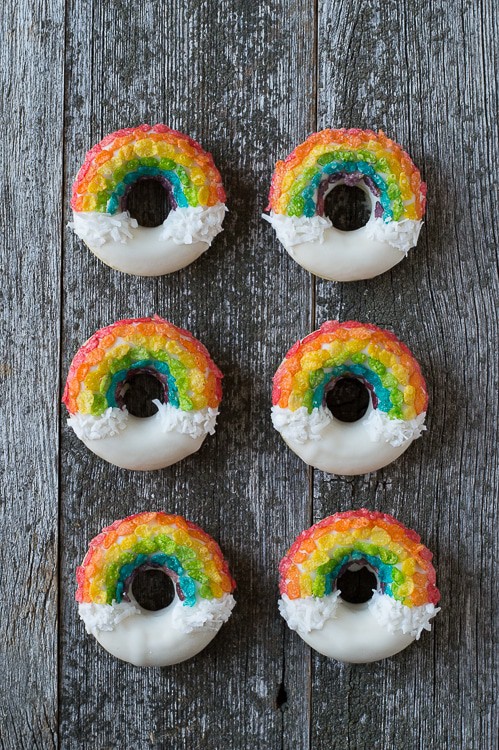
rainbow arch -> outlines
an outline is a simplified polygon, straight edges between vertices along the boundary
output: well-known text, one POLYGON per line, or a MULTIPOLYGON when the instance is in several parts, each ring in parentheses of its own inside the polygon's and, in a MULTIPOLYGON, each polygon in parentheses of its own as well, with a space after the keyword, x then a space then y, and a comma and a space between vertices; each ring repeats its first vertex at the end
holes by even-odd
POLYGON ((235 584, 218 544, 198 526, 177 515, 171 515, 161 512, 142 512, 114 522, 91 541, 83 562, 76 572, 77 585, 76 600, 80 603, 107 604, 121 603, 126 596, 127 586, 137 568, 144 566, 163 568, 174 580, 177 594, 183 605, 193 607, 198 599, 219 599, 233 591, 235 584))
POLYGON ((324 198, 327 187, 341 180, 351 184, 362 181, 376 198, 375 218, 381 218, 386 222, 397 222, 406 219, 419 220, 424 216, 426 200, 426 187, 417 168, 402 147, 390 139, 381 131, 353 129, 327 129, 311 135, 283 161, 278 161, 273 175, 267 210, 277 214, 310 218, 324 213, 324 198))
POLYGON ((327 321, 316 331, 299 341, 291 348, 274 376, 272 398, 273 406, 294 411, 304 406, 309 414, 324 403, 326 389, 332 386, 340 377, 353 376, 363 381, 372 393, 373 407, 386 414, 389 419, 412 420, 427 410, 428 398, 425 382, 418 364, 407 347, 391 333, 374 325, 350 321, 345 322, 327 321))
POLYGON ((75 212, 95 212, 113 215, 123 210, 129 188, 139 179, 158 179, 168 191, 173 208, 208 207, 225 202, 226 197, 220 174, 211 156, 195 140, 162 124, 151 126, 145 124, 138 127, 122 129, 108 135, 88 152, 84 163, 79 171, 73 186, 71 206, 75 212))
POLYGON ((79 350, 72 362, 63 395, 63 401, 71 415, 81 414, 99 417, 109 408, 120 407, 117 397, 119 387, 131 369, 152 369, 163 383, 166 403, 177 409, 188 412, 209 407, 216 409, 221 401, 222 393, 221 380, 223 376, 212 360, 206 348, 190 333, 158 317, 121 320, 96 332, 79 350))
POLYGON ((436 586, 436 575, 432 562, 432 553, 421 543, 419 535, 406 527, 390 515, 361 509, 332 515, 316 524, 299 535, 280 564, 280 592, 291 600, 313 597, 322 598, 334 592, 336 579, 350 562, 363 561, 375 570, 381 592, 410 608, 439 603, 440 594, 436 586))

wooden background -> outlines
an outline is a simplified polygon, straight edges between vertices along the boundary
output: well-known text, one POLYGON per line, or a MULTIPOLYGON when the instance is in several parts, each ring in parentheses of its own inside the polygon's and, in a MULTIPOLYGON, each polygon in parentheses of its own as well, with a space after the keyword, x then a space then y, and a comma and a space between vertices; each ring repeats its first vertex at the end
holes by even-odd
POLYGON ((497 299, 496 268, 498 185, 497 7, 492 0, 266 0, 135 2, 128 0, 9 0, 2 8, 0 240, 2 246, 1 415, 3 477, 0 513, 0 748, 28 749, 330 750, 497 748, 497 640, 497 299), (443 608, 430 635, 389 661, 366 666, 343 666, 313 653, 281 620, 276 609, 278 561, 298 532, 328 513, 365 506, 390 512, 418 531, 435 554, 443 608), (370 281, 340 285, 315 279, 292 262, 261 219, 274 163, 314 130, 327 126, 380 127, 408 149, 428 183, 428 214, 418 247, 394 270, 370 281), (114 660, 85 633, 74 602, 74 573, 91 537, 112 520, 142 509, 162 509, 187 515, 219 540, 238 582, 238 607, 212 646, 192 661, 167 669, 140 669, 114 660), (419 357, 432 394, 428 433, 394 464, 375 474, 353 478, 335 477, 307 469, 274 432, 269 419, 271 377, 287 347, 328 318, 368 320, 394 330, 419 357), (157 313, 193 331, 206 345, 225 374, 225 395, 218 431, 196 455, 165 471, 142 474, 120 470, 91 455, 66 426, 59 398, 69 363, 81 343, 95 330, 119 318, 157 313), (130 277, 104 267, 68 229, 70 186, 87 149, 115 128, 161 121, 192 135, 212 152, 225 180, 230 210, 223 234, 198 262, 175 275, 156 279, 130 277))

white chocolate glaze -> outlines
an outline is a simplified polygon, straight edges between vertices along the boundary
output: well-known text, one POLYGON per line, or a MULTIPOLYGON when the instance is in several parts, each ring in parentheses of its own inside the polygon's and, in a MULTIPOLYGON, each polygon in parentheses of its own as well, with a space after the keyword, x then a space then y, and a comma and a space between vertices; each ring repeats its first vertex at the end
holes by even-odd
POLYGON ((370 440, 366 427, 362 420, 354 423, 344 423, 333 419, 322 432, 320 440, 310 440, 302 443, 288 437, 284 437, 285 442, 305 463, 326 472, 339 475, 351 476, 373 472, 387 465, 399 457, 411 444, 412 440, 407 440, 398 447, 394 447, 386 442, 375 443, 370 440))
MULTIPOLYGON (((382 219, 375 217, 376 198, 361 181, 358 186, 363 189, 371 204, 371 215, 366 225, 350 232, 336 229, 329 218, 324 216, 298 217, 272 213, 262 216, 274 227, 277 237, 290 256, 304 268, 314 274, 326 279, 336 281, 351 281, 372 278, 390 269, 402 260, 410 249, 416 245, 423 221, 405 220, 398 222, 386 222, 382 219)), ((340 180, 335 183, 334 187, 345 183, 340 180)), ((333 189, 332 185, 325 194, 333 189)))
POLYGON ((226 593, 223 597, 206 602, 199 599, 193 607, 186 607, 176 596, 171 605, 164 609, 154 612, 143 609, 134 601, 117 605, 79 605, 79 612, 86 625, 87 629, 105 649, 115 657, 138 666, 168 666, 190 659, 202 650, 212 641, 224 622, 228 620, 235 603, 232 595, 226 593), (120 608, 126 611, 126 615, 114 618, 106 611, 105 617, 100 615, 98 609, 106 607, 110 610, 120 608), (88 607, 93 607, 91 614, 88 607))
POLYGON ((330 658, 343 662, 354 663, 367 663, 384 659, 394 655, 407 647, 415 640, 415 636, 411 634, 405 634, 401 631, 391 632, 386 625, 380 624, 368 603, 362 604, 350 604, 338 597, 334 614, 323 622, 320 627, 308 631, 304 628, 299 630, 300 637, 309 645, 320 653, 330 658))
MULTIPOLYGON (((168 403, 163 403, 156 399, 152 399, 158 411, 151 419, 155 419, 161 432, 169 432, 175 430, 183 434, 189 435, 193 438, 215 433, 216 421, 219 411, 210 407, 186 411, 174 407, 168 403)), ((92 440, 119 435, 128 425, 130 416, 126 408, 109 407, 102 415, 97 417, 87 414, 76 413, 68 418, 67 422, 73 429, 79 438, 92 440)))
POLYGON ((399 420, 390 420, 373 409, 371 403, 364 417, 356 422, 348 423, 335 419, 325 407, 313 409, 310 415, 304 406, 293 412, 276 406, 272 407, 272 419, 274 426, 281 434, 287 444, 305 463, 326 472, 341 475, 358 475, 378 470, 398 458, 422 432, 425 414, 410 422, 399 420), (395 424, 386 426, 390 421, 395 424))
POLYGON ((93 212, 83 213, 73 213, 73 221, 69 225, 99 259, 112 268, 130 274, 142 276, 157 276, 172 273, 190 264, 209 248, 213 239, 222 229, 223 218, 227 209, 224 204, 220 203, 208 208, 198 207, 178 208, 170 212, 161 226, 150 228, 138 226, 136 221, 126 212, 110 215, 93 212))
POLYGON ((126 428, 115 435, 96 439, 81 437, 85 445, 94 453, 105 460, 122 468, 141 471, 154 470, 168 467, 200 449, 207 434, 192 436, 175 429, 166 432, 162 429, 161 420, 157 414, 151 417, 142 419, 128 414, 126 428))

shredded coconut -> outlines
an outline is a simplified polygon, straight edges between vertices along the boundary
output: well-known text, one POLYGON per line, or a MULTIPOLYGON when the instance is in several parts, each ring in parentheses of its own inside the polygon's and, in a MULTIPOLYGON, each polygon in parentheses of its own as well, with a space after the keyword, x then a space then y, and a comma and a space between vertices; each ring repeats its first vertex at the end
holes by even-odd
MULTIPOLYGON (((149 419, 159 419, 161 432, 168 432, 176 430, 182 434, 186 434, 195 439, 208 433, 214 435, 218 413, 218 409, 208 407, 200 410, 186 411, 176 408, 169 404, 164 404, 157 400, 153 400, 159 411, 149 419)), ((68 425, 72 427, 78 437, 84 440, 96 440, 117 435, 127 427, 128 413, 125 409, 120 409, 116 407, 109 407, 101 416, 97 417, 91 415, 78 413, 70 416, 67 420, 68 425)))
POLYGON ((369 603, 369 609, 377 621, 380 625, 387 628, 391 633, 400 632, 411 635, 418 640, 423 630, 431 631, 431 626, 430 621, 441 609, 430 603, 410 608, 388 595, 375 591, 369 603))
MULTIPOLYGON (((289 249, 295 245, 310 242, 324 243, 324 232, 333 225, 330 219, 324 216, 298 217, 271 212, 270 215, 263 214, 263 218, 272 225, 280 242, 289 249)), ((398 222, 386 222, 381 218, 372 217, 365 227, 367 237, 380 242, 387 242, 405 255, 416 245, 423 222, 419 220, 404 219, 398 222)))
MULTIPOLYGON (((205 629, 216 631, 228 620, 235 605, 235 598, 230 594, 224 594, 221 598, 208 600, 204 599, 198 599, 193 607, 186 606, 177 600, 172 611, 172 624, 175 629, 181 632, 188 633, 198 630, 205 629)), ((79 603, 79 615, 84 622, 87 632, 95 636, 101 631, 112 631, 120 622, 133 615, 142 615, 141 610, 132 603, 124 601, 117 604, 114 600, 112 604, 79 603)))
MULTIPOLYGON (((302 445, 309 440, 320 440, 322 431, 333 420, 329 410, 324 407, 314 408, 310 414, 306 407, 300 407, 294 411, 274 405, 271 411, 272 422, 275 428, 284 437, 302 445)), ((412 420, 390 419, 386 414, 378 409, 373 409, 363 422, 366 428, 369 439, 373 442, 388 442, 394 447, 398 447, 408 440, 417 439, 427 429, 424 424, 426 413, 422 413, 412 420)))
POLYGON ((217 631, 228 620, 235 605, 234 597, 230 594, 224 594, 221 598, 208 600, 199 598, 193 607, 182 605, 176 606, 172 614, 172 624, 175 629, 181 632, 188 633, 202 629, 217 631))
POLYGON ((425 411, 412 420, 390 419, 386 414, 378 409, 373 409, 364 422, 369 437, 372 442, 388 442, 394 447, 398 447, 408 440, 416 439, 421 436, 426 429, 424 422, 426 415, 425 411))
POLYGON ((263 214, 262 217, 272 225, 280 242, 287 248, 300 244, 310 242, 316 242, 323 243, 325 230, 332 226, 332 222, 326 217, 321 216, 305 217, 288 216, 283 214, 277 214, 271 211, 270 215, 263 214))
POLYGON ((111 604, 80 603, 78 609, 80 618, 84 621, 87 633, 97 636, 98 631, 111 631, 122 621, 132 615, 141 614, 140 610, 129 602, 123 601, 119 603, 114 602, 111 604))
POLYGON ((340 595, 340 591, 336 591, 322 598, 311 597, 301 598, 292 600, 284 593, 278 603, 280 613, 287 623, 290 629, 294 630, 302 634, 308 633, 312 630, 321 630, 326 621, 335 617, 338 604, 338 599, 340 595))
POLYGON ((208 433, 214 434, 216 425, 216 421, 219 411, 216 409, 208 407, 203 409, 188 411, 184 411, 174 407, 168 403, 164 404, 154 398, 153 403, 158 407, 158 412, 153 418, 159 419, 162 432, 168 432, 175 430, 183 434, 187 434, 194 439, 202 436, 208 433))
MULTIPOLYGON (((420 606, 410 608, 388 595, 375 591, 368 605, 370 611, 380 626, 384 627, 391 633, 401 632, 418 639, 423 630, 431 630, 430 620, 439 612, 439 608, 430 603, 420 606)), ((288 624, 289 628, 303 634, 322 629, 326 621, 336 616, 340 593, 338 590, 322 598, 308 597, 291 600, 285 593, 278 602, 279 611, 288 624)))
POLYGON ((366 233, 369 238, 381 242, 387 242, 405 255, 406 255, 411 248, 416 246, 419 235, 423 222, 419 220, 404 219, 399 222, 390 221, 386 222, 381 218, 372 218, 366 226, 366 233))
POLYGON ((330 423, 332 418, 329 410, 323 407, 314 408, 310 414, 306 407, 300 407, 294 411, 287 408, 282 408, 278 406, 273 406, 271 412, 272 423, 277 431, 281 433, 284 438, 290 439, 298 443, 302 444, 309 440, 320 440, 323 429, 330 423))
POLYGON ((204 207, 200 206, 183 208, 177 208, 169 213, 163 224, 160 239, 165 240, 169 239, 180 245, 204 242, 210 245, 217 234, 222 231, 222 225, 227 208, 222 202, 210 207, 204 207))
POLYGON ((91 246, 100 247, 110 241, 119 242, 125 245, 133 236, 132 229, 138 228, 138 224, 136 220, 130 216, 129 211, 112 214, 93 212, 73 212, 73 222, 69 222, 68 225, 81 239, 91 246))
POLYGON ((72 427, 77 436, 81 439, 94 440, 117 435, 127 427, 128 412, 115 407, 109 407, 101 416, 97 417, 90 415, 77 413, 70 416, 67 420, 67 424, 72 427))

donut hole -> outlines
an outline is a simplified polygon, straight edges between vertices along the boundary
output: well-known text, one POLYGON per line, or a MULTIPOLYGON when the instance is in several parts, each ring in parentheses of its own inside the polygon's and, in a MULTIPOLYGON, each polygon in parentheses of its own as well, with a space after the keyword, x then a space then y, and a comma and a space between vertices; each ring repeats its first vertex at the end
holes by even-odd
POLYGON ((367 565, 360 563, 351 563, 337 578, 336 586, 341 598, 346 602, 354 604, 362 604, 367 602, 373 597, 373 591, 377 589, 378 583, 377 576, 367 565))
POLYGON ((120 386, 120 393, 116 395, 116 399, 121 406, 125 406, 129 413, 133 416, 141 418, 147 418, 152 416, 159 410, 152 400, 158 400, 162 403, 166 402, 165 384, 161 379, 159 375, 148 370, 137 369, 129 371, 126 378, 120 386))
POLYGON ((145 178, 136 181, 129 189, 123 202, 123 209, 128 210, 132 218, 135 218, 140 226, 145 227, 155 227, 161 225, 167 217, 172 208, 169 189, 158 179, 152 178, 145 178))
POLYGON ((340 421, 349 423, 358 421, 365 415, 370 403, 370 392, 366 385, 360 380, 354 377, 347 376, 338 379, 333 385, 331 389, 327 391, 325 398, 326 405, 334 417, 340 421))
POLYGON ((175 589, 174 584, 170 576, 163 570, 159 568, 139 568, 135 574, 131 586, 131 592, 135 600, 140 607, 149 611, 156 611, 167 608, 173 601, 175 597, 175 589))
POLYGON ((342 231, 353 231, 366 225, 369 220, 372 211, 371 202, 368 194, 365 190, 358 186, 341 184, 336 186, 329 192, 325 198, 324 207, 324 215, 330 219, 334 227, 342 231))

